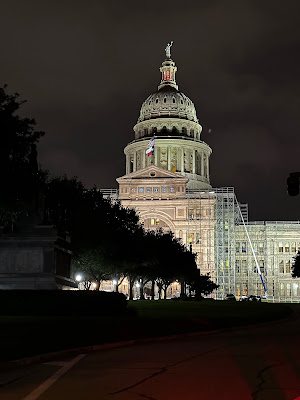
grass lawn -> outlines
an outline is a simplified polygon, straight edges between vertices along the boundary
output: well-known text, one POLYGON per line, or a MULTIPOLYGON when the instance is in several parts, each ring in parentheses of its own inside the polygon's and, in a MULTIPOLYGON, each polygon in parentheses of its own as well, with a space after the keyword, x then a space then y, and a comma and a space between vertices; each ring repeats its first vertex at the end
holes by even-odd
POLYGON ((105 316, 93 317, 75 316, 63 317, 49 316, 45 317, 37 316, 0 316, 0 361, 15 359, 48 352, 88 345, 100 344, 109 342, 136 339, 205 330, 217 329, 273 320, 288 316, 291 312, 291 308, 284 304, 214 301, 191 302, 175 301, 160 301, 129 301, 128 306, 128 314, 120 316, 105 316))

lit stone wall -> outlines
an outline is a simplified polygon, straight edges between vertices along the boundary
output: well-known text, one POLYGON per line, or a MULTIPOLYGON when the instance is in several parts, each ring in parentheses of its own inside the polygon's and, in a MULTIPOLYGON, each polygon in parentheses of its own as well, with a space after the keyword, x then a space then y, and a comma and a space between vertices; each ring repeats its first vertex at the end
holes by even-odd
POLYGON ((183 243, 194 252, 197 253, 197 266, 201 269, 201 273, 206 273, 210 272, 212 278, 215 279, 214 256, 214 228, 215 224, 214 213, 214 209, 215 201, 208 196, 199 202, 199 199, 195 200, 188 199, 186 195, 186 189, 187 179, 178 174, 163 170, 155 166, 151 166, 142 170, 129 174, 117 179, 119 186, 119 198, 124 207, 135 208, 139 214, 141 223, 144 225, 145 229, 152 229, 163 228, 165 231, 172 230, 177 238, 181 238, 183 243))
POLYGON ((145 139, 132 142, 124 149, 126 160, 126 174, 140 170, 149 166, 154 165, 160 168, 173 172, 177 172, 189 179, 187 187, 191 189, 211 189, 209 173, 209 159, 211 152, 210 147, 204 142, 181 138, 163 138, 165 139, 155 138, 155 150, 154 155, 148 156, 146 155, 149 139, 145 139))
MULTIPOLYGON (((299 301, 300 292, 299 288, 300 280, 291 278, 291 269, 294 257, 296 253, 300 248, 300 226, 299 222, 256 222, 250 223, 247 227, 262 274, 267 288, 268 295, 276 301, 299 301)), ((263 292, 260 278, 257 272, 255 262, 246 235, 245 230, 243 226, 237 226, 236 229, 236 295, 251 294, 258 294, 262 296, 263 292)))

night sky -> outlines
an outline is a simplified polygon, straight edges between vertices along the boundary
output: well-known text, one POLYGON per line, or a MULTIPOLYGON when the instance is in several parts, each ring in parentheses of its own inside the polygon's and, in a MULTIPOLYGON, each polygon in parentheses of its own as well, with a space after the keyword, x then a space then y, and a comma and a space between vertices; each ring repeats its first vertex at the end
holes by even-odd
POLYGON ((172 56, 178 68, 176 79, 180 90, 194 102, 203 132, 201 137, 213 150, 210 164, 211 182, 214 187, 234 186, 240 202, 249 202, 250 220, 300 220, 300 196, 293 198, 286 194, 286 178, 291 171, 300 171, 300 22, 300 1, 238 0, 172 1, 116 1, 16 0, 1 2, 0 23, 1 60, 0 65, 0 85, 7 84, 9 93, 18 92, 27 102, 23 107, 22 115, 35 118, 38 124, 37 128, 46 132, 38 147, 40 165, 56 174, 76 175, 88 186, 95 184, 101 188, 117 188, 116 178, 125 174, 125 157, 122 150, 133 137, 133 127, 137 120, 142 102, 157 89, 160 79, 159 68, 165 57, 164 47, 173 39, 172 56))

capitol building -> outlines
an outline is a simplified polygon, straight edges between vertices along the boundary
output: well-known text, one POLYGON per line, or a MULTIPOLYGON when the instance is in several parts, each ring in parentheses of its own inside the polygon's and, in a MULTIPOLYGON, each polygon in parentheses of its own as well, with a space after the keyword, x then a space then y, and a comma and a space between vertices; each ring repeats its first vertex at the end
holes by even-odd
MULTIPOLYGON (((171 57, 171 42, 166 49, 166 57, 160 68, 161 80, 157 90, 145 99, 141 107, 137 122, 133 128, 134 134, 133 140, 127 144, 124 150, 126 161, 126 174, 117 179, 119 190, 101 190, 104 194, 120 199, 122 206, 135 208, 145 229, 156 229, 171 230, 187 247, 197 254, 197 265, 201 274, 210 273, 211 279, 220 286, 212 296, 222 300, 227 293, 232 293, 238 298, 244 295, 267 295, 271 301, 300 301, 300 279, 291 278, 291 268, 294 256, 300 248, 300 221, 248 221, 248 204, 240 204, 232 187, 214 188, 210 181, 210 158, 212 151, 209 145, 203 141, 201 135, 202 129, 192 100, 180 91, 176 79, 177 67, 171 57)), ((175 283, 170 288, 169 296, 177 295, 180 291, 175 283)), ((127 292, 126 281, 120 290, 127 292)))

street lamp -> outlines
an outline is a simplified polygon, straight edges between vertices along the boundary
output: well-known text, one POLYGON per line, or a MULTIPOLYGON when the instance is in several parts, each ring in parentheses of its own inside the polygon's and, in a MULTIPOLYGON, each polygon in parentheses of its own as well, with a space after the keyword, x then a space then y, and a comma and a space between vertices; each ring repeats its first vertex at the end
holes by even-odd
POLYGON ((81 274, 77 274, 75 277, 76 282, 77 280, 78 286, 78 290, 82 289, 80 287, 80 282, 81 282, 83 278, 81 274))

